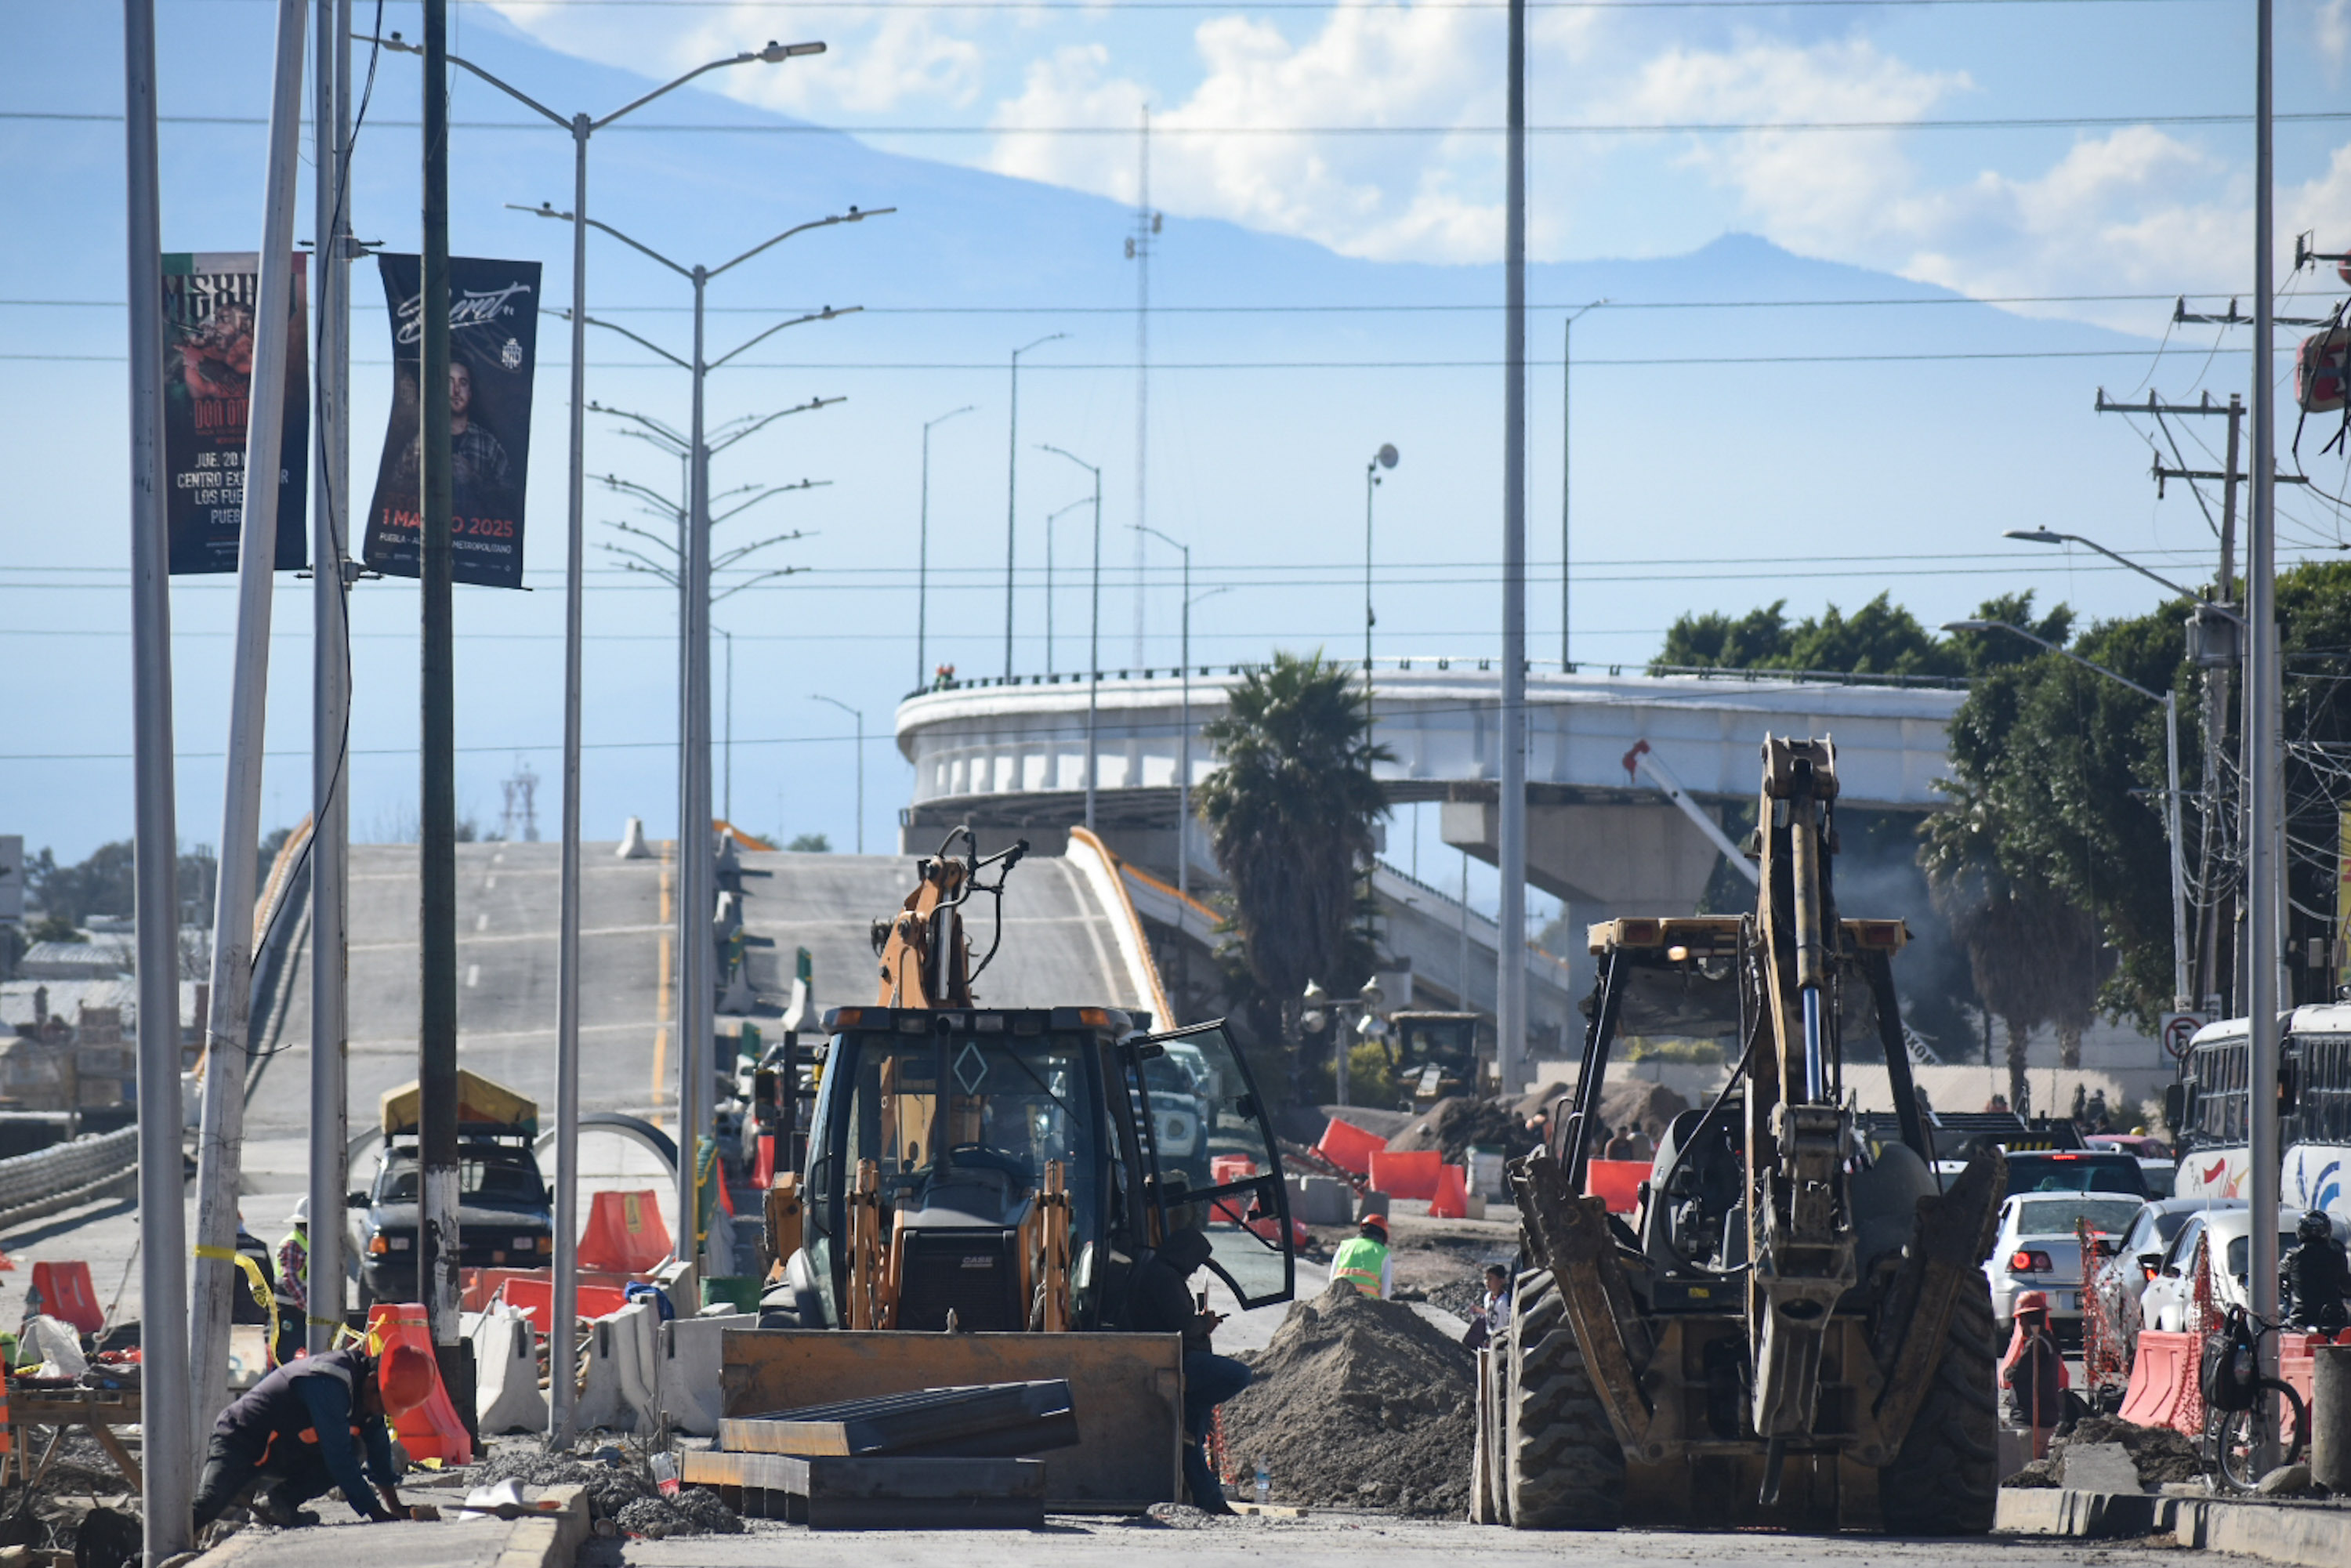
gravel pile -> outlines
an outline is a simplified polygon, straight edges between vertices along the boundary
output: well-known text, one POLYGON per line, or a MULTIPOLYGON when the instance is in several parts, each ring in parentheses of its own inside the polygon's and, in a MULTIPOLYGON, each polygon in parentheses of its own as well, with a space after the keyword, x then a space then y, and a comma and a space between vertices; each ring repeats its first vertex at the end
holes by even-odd
POLYGON ((1405 1305, 1361 1296, 1346 1286, 1332 1286, 1314 1300, 1296 1301, 1266 1349, 1250 1359, 1253 1385, 1221 1410, 1228 1466, 1247 1490, 1260 1460, 1270 1471, 1272 1500, 1280 1503, 1364 1508, 1419 1516, 1460 1516, 1467 1508, 1473 1459, 1475 1356, 1405 1305))
POLYGON ((744 1527, 738 1516, 710 1490, 682 1486, 674 1497, 652 1496, 631 1502, 615 1516, 615 1523, 625 1532, 655 1540, 682 1535, 742 1533, 744 1527))
POLYGON ((593 1518, 618 1521, 631 1504, 659 1496, 649 1469, 641 1461, 629 1457, 618 1465, 544 1453, 530 1440, 497 1447, 468 1477, 474 1485, 491 1485, 513 1478, 529 1486, 580 1485, 587 1489, 593 1518))
POLYGON ((2046 1458, 2028 1463, 2001 1483, 2004 1487, 2024 1489, 2060 1487, 2064 1456, 2068 1444, 2120 1444, 2133 1458, 2142 1488, 2157 1489, 2168 1483, 2197 1480, 2204 1472, 2193 1440, 2171 1427, 2137 1426, 2112 1416, 2095 1416, 2080 1420, 2068 1433, 2052 1438, 2046 1458))

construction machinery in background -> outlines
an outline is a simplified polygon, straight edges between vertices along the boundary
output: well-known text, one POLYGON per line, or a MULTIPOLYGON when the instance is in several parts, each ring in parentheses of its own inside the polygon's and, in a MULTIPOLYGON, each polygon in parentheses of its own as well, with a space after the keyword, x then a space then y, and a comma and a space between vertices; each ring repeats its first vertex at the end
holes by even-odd
POLYGON ((917 884, 897 915, 873 926, 881 982, 875 1005, 833 1009, 801 1167, 779 1174, 768 1197, 768 1242, 782 1276, 762 1299, 762 1327, 853 1331, 1081 1332, 1121 1327, 1128 1269, 1176 1227, 1197 1226, 1210 1241, 1209 1267, 1245 1307, 1290 1299, 1294 1251, 1277 1144, 1246 1064, 1220 1021, 1151 1033, 1149 1019, 1107 1006, 982 1007, 974 987, 1000 950, 1002 887, 1027 843, 982 858, 967 827, 915 864, 917 884), (964 913, 980 896, 997 904, 987 950, 975 959, 964 913))
POLYGON ((1840 919, 1834 893, 1835 758, 1832 741, 1766 737, 1757 835, 1759 901, 1751 915, 1607 921, 1590 933, 1599 967, 1576 1091, 1554 1108, 1546 1145, 1512 1167, 1529 1270, 1518 1281, 1508 1343, 1485 1354, 1479 1396, 1480 1517, 1525 1528, 1609 1528, 1621 1522, 1878 1529, 1899 1533, 1979 1533, 1991 1527, 1998 1479, 1993 1327, 1982 1263, 2004 1184, 2001 1152, 1985 1147, 1946 1188, 1938 1182, 1905 1048, 1890 961, 1908 937, 1900 920, 1840 919), (1728 1082, 1708 1105, 1673 1119, 1628 1223, 1584 1191, 1612 1043, 1621 1035, 1730 1035, 1740 1055, 1728 1082), (1874 1136, 1844 1092, 1845 1040, 1876 1037, 1895 1099, 1893 1137, 1874 1136))

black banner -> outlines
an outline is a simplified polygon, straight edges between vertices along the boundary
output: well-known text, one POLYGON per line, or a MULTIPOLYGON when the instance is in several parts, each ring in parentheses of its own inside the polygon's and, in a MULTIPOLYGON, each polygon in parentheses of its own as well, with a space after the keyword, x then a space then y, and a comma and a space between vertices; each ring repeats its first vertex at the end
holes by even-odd
MULTIPOLYGON (((540 269, 538 263, 452 257, 450 264, 451 385, 453 439, 453 576, 457 582, 517 589, 522 583, 524 517, 540 269)), ((366 565, 391 576, 419 576, 419 383, 421 365, 421 260, 415 255, 377 255, 392 327, 395 383, 391 416, 365 533, 363 555, 366 565)))
MULTIPOLYGON (((165 371, 165 454, 170 574, 230 573, 238 570, 258 267, 256 253, 168 253, 162 257, 165 371)), ((292 326, 288 341, 274 570, 297 571, 308 564, 306 513, 308 432, 306 257, 294 255, 292 326)))

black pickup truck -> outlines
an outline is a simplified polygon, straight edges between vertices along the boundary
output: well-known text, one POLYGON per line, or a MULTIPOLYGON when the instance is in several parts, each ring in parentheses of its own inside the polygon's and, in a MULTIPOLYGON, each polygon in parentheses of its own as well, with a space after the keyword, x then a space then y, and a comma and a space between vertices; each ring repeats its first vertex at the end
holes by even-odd
MULTIPOLYGON (((461 1128, 459 1153, 460 1267, 538 1269, 552 1263, 552 1194, 535 1156, 532 1136, 521 1127, 473 1124, 461 1128)), ((419 1301, 416 1243, 419 1217, 419 1166, 415 1136, 396 1134, 385 1145, 371 1186, 350 1194, 347 1201, 355 1216, 351 1240, 359 1265, 360 1310, 379 1301, 419 1301)))

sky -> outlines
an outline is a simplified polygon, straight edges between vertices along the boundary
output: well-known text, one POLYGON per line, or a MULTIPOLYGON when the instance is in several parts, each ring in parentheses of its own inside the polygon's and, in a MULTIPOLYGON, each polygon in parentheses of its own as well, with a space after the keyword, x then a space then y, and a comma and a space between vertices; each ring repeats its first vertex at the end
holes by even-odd
MULTIPOLYGON (((772 424, 716 460, 716 489, 800 484, 721 527, 717 548, 800 531, 746 559, 714 621, 734 635, 734 816, 752 830, 857 839, 853 708, 863 715, 867 847, 891 849, 909 774, 890 739, 894 706, 931 664, 1002 671, 1008 509, 1015 522, 1014 667, 1083 667, 1092 479, 1101 467, 1105 668, 1176 662, 1178 555, 1134 529, 1137 518, 1191 546, 1195 662, 1362 647, 1365 461, 1384 441, 1403 453, 1374 502, 1376 653, 1482 657, 1499 647, 1502 9, 1479 0, 1402 5, 552 0, 454 5, 455 52, 563 111, 613 110, 673 75, 771 39, 825 41, 823 57, 718 69, 594 140, 591 212, 676 260, 717 264, 788 226, 856 205, 874 216, 795 237, 711 285, 714 352, 813 307, 862 311, 778 333, 709 380, 713 423, 841 398, 772 424), (1149 108, 1148 460, 1137 486, 1137 216, 1149 108), (1012 430, 1010 351, 1026 353, 1012 430)), ((2215 311, 2251 285, 2251 8, 2210 0, 1944 0, 1908 4, 1533 3, 1530 9, 1531 653, 1560 658, 1562 470, 1570 467, 1573 657, 1637 666, 1679 613, 1785 600, 1795 615, 1888 591, 1931 624, 2019 589, 2103 616, 2143 612, 2153 589, 2091 556, 2004 542, 2002 528, 2044 525, 2091 536, 2194 582, 2211 573, 2213 495, 2149 479, 2150 442, 2210 467, 2220 421, 2097 415, 2093 394, 2189 400, 2245 389, 2245 329, 2173 324, 2173 298, 2215 311)), ((0 763, 0 829, 72 859, 130 831, 119 10, 79 5, 28 11, 0 68, 0 437, 18 503, 0 517, 0 635, 12 703, 0 763)), ((566 332, 543 321, 524 592, 459 591, 460 810, 495 827, 508 778, 554 775, 559 724, 566 332)), ((164 228, 171 249, 251 249, 258 232, 272 16, 267 0, 162 0, 164 228)), ((674 831, 674 612, 668 591, 600 549, 589 584, 587 821, 590 838, 674 831)), ((2278 0, 2278 241, 2285 312, 2322 315, 2344 292, 2330 270, 2290 271, 2294 235, 2351 249, 2351 0, 2278 0)), ((452 204, 458 252, 542 260, 548 304, 569 299, 569 230, 509 207, 569 200, 569 142, 484 84, 457 78, 452 204)), ((416 601, 408 584, 370 581, 354 592, 353 824, 361 838, 399 838, 414 818, 416 601)), ((183 578, 172 602, 181 835, 216 838, 232 614, 228 580, 183 578)), ((358 232, 392 251, 417 246, 417 61, 384 52, 353 164, 358 232)), ((309 583, 283 576, 276 591, 265 826, 308 809, 309 583)), ((590 254, 591 314, 684 352, 688 291, 676 277, 600 235, 590 254)), ((354 470, 372 472, 387 408, 385 321, 372 265, 355 268, 354 470)), ((616 333, 595 335, 590 396, 679 425, 685 379, 616 333)), ((672 493, 677 470, 613 417, 591 416, 588 470, 672 493)), ((2344 507, 2290 490, 2280 504, 2286 559, 2333 556, 2344 507)), ((588 517, 599 544, 635 544, 606 524, 664 525, 599 484, 588 517)), ((2317 430, 2288 458, 2340 497, 2347 473, 2317 430)), ((1447 883, 1453 862, 1420 815, 1420 874, 1447 883)), ((418 6, 386 3, 381 27, 418 37, 418 6)))

